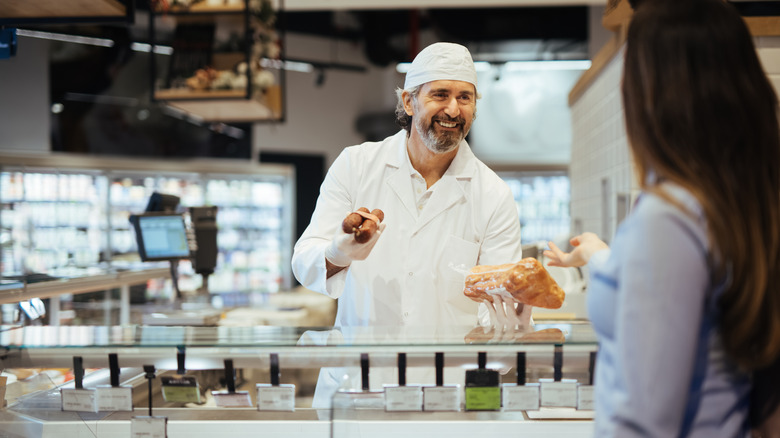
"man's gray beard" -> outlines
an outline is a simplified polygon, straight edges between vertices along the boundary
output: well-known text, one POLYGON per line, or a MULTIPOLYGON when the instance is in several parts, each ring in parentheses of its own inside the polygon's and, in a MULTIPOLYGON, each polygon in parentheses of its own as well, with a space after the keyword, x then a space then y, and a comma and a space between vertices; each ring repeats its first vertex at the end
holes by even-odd
POLYGON ((415 122, 415 128, 420 136, 426 148, 435 154, 442 154, 450 152, 457 148, 464 136, 457 134, 444 133, 437 137, 434 126, 435 121, 431 123, 426 130, 422 120, 418 118, 415 122))

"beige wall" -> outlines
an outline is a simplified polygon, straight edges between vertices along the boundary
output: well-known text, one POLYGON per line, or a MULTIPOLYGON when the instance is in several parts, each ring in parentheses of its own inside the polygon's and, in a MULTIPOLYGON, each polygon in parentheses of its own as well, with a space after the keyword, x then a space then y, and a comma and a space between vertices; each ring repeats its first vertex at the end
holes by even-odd
MULTIPOLYGON (((593 231, 608 240, 612 239, 625 208, 630 207, 637 193, 637 185, 632 174, 627 140, 625 132, 620 90, 623 57, 621 50, 602 71, 589 87, 572 105, 573 140, 572 147, 572 159, 570 164, 572 233, 593 231)), ((780 93, 780 37, 759 37, 755 39, 758 54, 766 71, 776 90, 780 93)))
POLYGON ((49 45, 47 41, 32 38, 18 37, 17 55, 8 59, 0 59, 0 93, 2 97, 0 109, 0 150, 32 152, 48 152, 50 148, 49 131, 50 131, 48 73, 48 61, 47 57, 49 45))

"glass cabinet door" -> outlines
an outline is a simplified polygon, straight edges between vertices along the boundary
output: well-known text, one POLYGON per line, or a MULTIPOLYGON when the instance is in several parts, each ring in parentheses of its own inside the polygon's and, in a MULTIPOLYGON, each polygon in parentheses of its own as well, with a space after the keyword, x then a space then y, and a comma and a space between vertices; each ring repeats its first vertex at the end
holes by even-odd
POLYGON ((35 273, 45 273, 68 268, 82 268, 96 265, 103 260, 103 251, 106 246, 106 178, 98 172, 39 169, 34 171, 6 168, 0 174, 0 201, 2 205, 0 212, 0 238, 2 242, 2 275, 7 277, 35 273))

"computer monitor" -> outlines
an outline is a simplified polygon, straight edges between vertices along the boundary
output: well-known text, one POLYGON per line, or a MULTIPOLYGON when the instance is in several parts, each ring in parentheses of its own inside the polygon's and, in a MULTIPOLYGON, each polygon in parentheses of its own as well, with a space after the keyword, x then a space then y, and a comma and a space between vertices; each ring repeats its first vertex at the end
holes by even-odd
POLYGON ((138 252, 142 261, 158 261, 188 259, 191 255, 186 226, 182 214, 153 212, 130 216, 130 221, 135 230, 138 252))
POLYGON ((153 192, 149 199, 145 212, 175 212, 180 204, 180 197, 173 195, 156 192, 153 192))

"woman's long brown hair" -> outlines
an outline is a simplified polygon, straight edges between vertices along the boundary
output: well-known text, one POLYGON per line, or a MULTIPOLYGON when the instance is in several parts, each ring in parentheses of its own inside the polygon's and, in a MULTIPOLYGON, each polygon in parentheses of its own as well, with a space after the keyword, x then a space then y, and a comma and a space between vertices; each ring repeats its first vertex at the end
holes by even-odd
POLYGON ((648 186, 647 175, 652 171, 659 180, 671 181, 688 189, 700 202, 706 218, 718 279, 727 283, 719 303, 721 312, 719 326, 726 352, 747 371, 769 365, 780 353, 780 134, 777 97, 759 61, 749 30, 732 6, 721 0, 655 0, 642 2, 637 8, 628 31, 622 90, 628 138, 644 190, 660 192, 657 186, 648 186))

